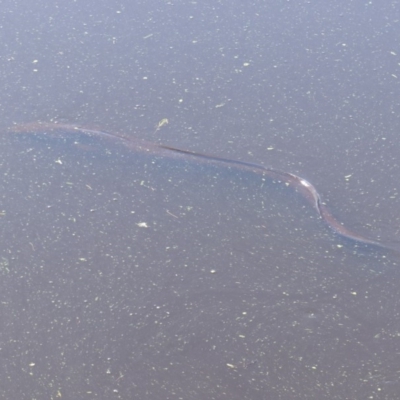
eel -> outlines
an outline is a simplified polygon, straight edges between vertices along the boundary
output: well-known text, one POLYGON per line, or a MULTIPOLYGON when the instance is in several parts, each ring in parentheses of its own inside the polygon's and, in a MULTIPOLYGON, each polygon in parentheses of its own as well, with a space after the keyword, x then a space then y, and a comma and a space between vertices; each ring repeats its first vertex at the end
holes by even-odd
POLYGON ((314 185, 305 179, 292 173, 248 162, 230 159, 212 155, 194 152, 160 144, 156 144, 137 140, 121 135, 93 129, 88 129, 80 126, 67 124, 38 122, 34 123, 15 125, 7 130, 14 133, 41 133, 55 136, 59 135, 61 131, 73 135, 83 134, 94 137, 101 137, 109 140, 118 141, 125 146, 131 149, 146 152, 154 151, 161 155, 169 157, 176 156, 186 159, 192 158, 204 162, 210 162, 216 165, 223 165, 249 171, 258 175, 263 175, 282 182, 301 194, 315 209, 318 215, 334 233, 357 244, 369 245, 388 250, 392 250, 399 254, 400 251, 377 240, 374 240, 359 234, 347 228, 338 220, 334 217, 324 203, 322 202, 321 197, 314 185))

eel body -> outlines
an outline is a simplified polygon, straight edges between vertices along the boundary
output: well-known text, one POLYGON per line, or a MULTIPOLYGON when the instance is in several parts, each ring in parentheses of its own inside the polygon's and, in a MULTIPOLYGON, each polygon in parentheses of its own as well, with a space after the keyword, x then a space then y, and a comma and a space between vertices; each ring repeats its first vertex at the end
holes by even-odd
POLYGON ((184 150, 178 148, 157 144, 139 141, 128 137, 99 130, 89 129, 83 128, 78 126, 54 123, 32 123, 30 124, 16 125, 8 130, 14 133, 23 132, 45 133, 54 137, 63 134, 79 135, 84 134, 88 136, 96 137, 119 142, 130 149, 145 152, 153 152, 168 157, 177 157, 187 159, 195 159, 198 161, 211 163, 215 165, 222 165, 248 171, 258 175, 267 176, 275 180, 280 181, 302 194, 315 209, 319 216, 327 225, 334 232, 340 236, 359 244, 376 246, 380 248, 393 250, 399 253, 399 251, 376 240, 371 239, 352 231, 344 226, 340 221, 335 218, 321 200, 321 197, 313 184, 301 177, 291 173, 247 162, 229 159, 221 157, 184 150))

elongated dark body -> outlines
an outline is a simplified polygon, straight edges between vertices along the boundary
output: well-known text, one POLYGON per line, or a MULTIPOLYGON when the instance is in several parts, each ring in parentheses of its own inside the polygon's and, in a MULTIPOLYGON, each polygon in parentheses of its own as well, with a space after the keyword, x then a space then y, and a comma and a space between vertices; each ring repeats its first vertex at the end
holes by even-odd
POLYGON ((341 224, 330 212, 326 206, 322 203, 321 198, 315 187, 308 181, 294 174, 263 166, 251 163, 233 160, 202 154, 192 152, 166 146, 160 146, 160 147, 191 156, 205 158, 212 161, 220 162, 238 166, 240 168, 250 170, 258 174, 264 174, 281 181, 292 187, 303 195, 315 208, 319 215, 334 232, 345 238, 359 243, 376 246, 389 249, 391 248, 377 241, 370 239, 351 231, 341 224))
POLYGON ((48 123, 35 123, 31 124, 17 125, 9 130, 13 132, 32 132, 41 133, 54 136, 62 132, 67 132, 72 135, 84 134, 90 136, 95 136, 119 142, 125 146, 132 149, 147 152, 154 152, 166 157, 194 158, 199 162, 205 162, 219 165, 217 164, 248 171, 260 175, 265 175, 275 180, 280 181, 291 187, 296 191, 301 193, 311 204, 315 209, 321 219, 336 233, 342 237, 361 244, 376 246, 387 249, 398 251, 386 245, 358 234, 348 229, 336 219, 322 202, 319 194, 315 187, 308 181, 294 174, 287 172, 251 163, 223 158, 221 157, 193 152, 172 147, 134 140, 134 139, 97 130, 88 129, 72 125, 48 123))

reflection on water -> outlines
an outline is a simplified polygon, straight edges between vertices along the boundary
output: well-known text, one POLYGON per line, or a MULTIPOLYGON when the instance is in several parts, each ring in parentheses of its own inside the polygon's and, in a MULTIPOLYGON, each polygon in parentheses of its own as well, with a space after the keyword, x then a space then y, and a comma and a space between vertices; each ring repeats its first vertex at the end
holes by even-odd
POLYGON ((279 180, 228 164, 223 165, 180 155, 153 145, 125 142, 110 135, 93 133, 61 127, 55 130, 44 127, 34 132, 5 133, 1 138, 1 239, 0 270, 2 330, 0 334, 2 390, 6 398, 110 398, 263 399, 267 397, 283 399, 303 398, 312 399, 364 397, 384 398, 400 380, 394 371, 399 371, 397 300, 398 260, 394 254, 382 249, 343 242, 330 231, 305 199, 279 180))

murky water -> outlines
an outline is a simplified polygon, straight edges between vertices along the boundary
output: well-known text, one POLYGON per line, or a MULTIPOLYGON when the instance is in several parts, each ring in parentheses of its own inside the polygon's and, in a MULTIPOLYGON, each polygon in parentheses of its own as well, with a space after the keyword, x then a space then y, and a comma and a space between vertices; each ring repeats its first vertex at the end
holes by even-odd
POLYGON ((397 323, 398 259, 394 253, 341 240, 323 222, 305 199, 285 184, 230 165, 222 166, 208 161, 179 155, 154 145, 133 142, 129 145, 117 138, 61 128, 54 131, 44 128, 18 133, 4 133, 1 137, 1 194, 0 313, 2 324, 0 335, 1 374, 4 378, 2 389, 4 398, 108 398, 263 399, 267 396, 282 399, 325 398, 331 390, 335 399, 356 396, 389 396, 399 389, 397 323))

